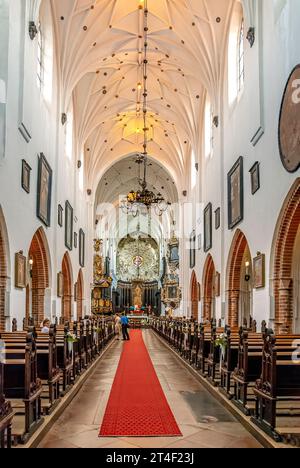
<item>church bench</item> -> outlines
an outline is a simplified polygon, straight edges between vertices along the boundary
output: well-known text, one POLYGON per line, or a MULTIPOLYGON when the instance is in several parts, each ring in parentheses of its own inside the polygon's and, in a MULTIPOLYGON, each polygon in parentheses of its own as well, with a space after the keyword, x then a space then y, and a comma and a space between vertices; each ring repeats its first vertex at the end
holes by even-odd
MULTIPOLYGON (((219 390, 229 399, 233 398, 233 393, 231 390, 232 384, 231 380, 232 374, 237 366, 238 358, 239 346, 240 338, 240 334, 235 331, 232 331, 230 327, 227 327, 224 333, 225 335, 225 347, 223 351, 222 355, 220 359, 220 381, 219 390)), ((244 330, 242 327, 240 331, 241 334, 244 330)), ((221 352, 219 349, 219 358, 221 352)))
POLYGON ((10 347, 4 349, 3 354, 3 391, 6 397, 11 401, 11 405, 14 411, 14 418, 12 428, 12 434, 17 443, 25 443, 42 422, 41 413, 41 395, 43 390, 41 381, 37 376, 37 352, 36 345, 33 333, 27 333, 24 337, 22 347, 19 339, 15 348, 12 342, 10 347))
MULTIPOLYGON (((248 405, 255 402, 254 395, 249 395, 249 390, 252 391, 256 381, 260 378, 262 370, 262 357, 264 341, 264 330, 262 334, 251 335, 247 332, 243 331, 240 336, 239 353, 237 366, 233 374, 234 388, 234 404, 247 415, 254 411, 248 405)), ((285 357, 286 353, 294 352, 298 348, 292 344, 298 337, 293 335, 278 335, 276 338, 277 360, 280 360, 282 355, 285 357)))
POLYGON ((81 348, 83 344, 81 341, 80 336, 80 329, 79 325, 77 321, 74 322, 70 324, 70 328, 75 339, 76 340, 72 343, 68 343, 69 348, 72 355, 73 368, 72 377, 73 383, 76 379, 78 375, 79 376, 81 373, 84 367, 84 359, 85 353, 83 357, 82 355, 81 348))
POLYGON ((4 366, 0 359, 0 448, 2 449, 6 448, 10 449, 12 445, 12 429, 13 411, 10 402, 5 400, 4 389, 4 366))
POLYGON ((254 388, 254 392, 256 399, 255 413, 252 419, 254 423, 277 441, 282 441, 282 436, 276 428, 278 415, 289 415, 292 413, 299 415, 299 406, 297 410, 297 404, 300 400, 300 359, 298 350, 300 341, 300 335, 275 337, 272 330, 268 330, 264 337, 262 357, 262 370, 260 379, 257 380, 254 388))
POLYGON ((198 363, 198 359, 200 342, 200 324, 196 323, 195 325, 193 342, 192 345, 191 353, 191 357, 190 361, 193 366, 197 367, 198 363))
POLYGON ((207 376, 207 360, 209 356, 210 351, 211 337, 211 326, 204 326, 204 324, 200 324, 199 341, 199 348, 197 362, 197 368, 201 374, 203 376, 207 376))
POLYGON ((246 358, 243 337, 247 338, 247 347, 254 347, 253 351, 257 351, 260 352, 260 357, 262 352, 262 336, 266 329, 266 323, 264 320, 261 325, 261 333, 257 333, 257 321, 251 320, 249 329, 247 329, 247 321, 245 321, 244 326, 239 328, 239 330, 235 329, 233 331, 227 326, 225 334, 226 340, 225 338, 226 343, 224 353, 221 362, 221 380, 219 389, 227 398, 231 399, 236 396, 235 390, 235 384, 233 376, 237 368, 241 368, 246 358), (258 351, 255 347, 258 341, 258 351))
POLYGON ((68 326, 58 325, 56 329, 56 336, 57 358, 57 363, 60 369, 61 374, 62 394, 65 394, 72 384, 73 378, 73 355, 72 357, 73 350, 73 346, 68 342, 69 330, 68 326))
POLYGON ((93 354, 92 347, 92 343, 91 326, 90 321, 89 319, 85 319, 83 320, 82 321, 82 325, 83 341, 84 349, 86 357, 86 366, 87 366, 91 363, 93 354))
POLYGON ((242 331, 240 338, 237 366, 236 367, 233 374, 234 391, 233 400, 234 404, 247 415, 251 414, 252 408, 248 407, 253 400, 253 394, 250 398, 249 390, 253 385, 256 380, 260 377, 261 373, 262 352, 263 344, 263 334, 258 334, 257 337, 250 337, 246 331, 242 331))
MULTIPOLYGON (((50 329, 49 334, 45 334, 40 332, 35 332, 35 329, 31 328, 34 334, 37 357, 37 376, 42 381, 43 391, 41 399, 42 403, 43 413, 49 413, 59 401, 60 372, 57 363, 56 334, 55 328, 53 325, 50 329)), ((27 332, 15 332, 11 333, 2 333, 2 337, 5 341, 6 350, 15 350, 24 348, 24 341, 26 340, 27 332)))
POLYGON ((207 378, 213 386, 218 386, 220 379, 220 364, 221 358, 220 349, 216 343, 218 337, 227 331, 222 327, 218 329, 215 323, 211 328, 210 341, 209 348, 209 352, 207 360, 207 378))

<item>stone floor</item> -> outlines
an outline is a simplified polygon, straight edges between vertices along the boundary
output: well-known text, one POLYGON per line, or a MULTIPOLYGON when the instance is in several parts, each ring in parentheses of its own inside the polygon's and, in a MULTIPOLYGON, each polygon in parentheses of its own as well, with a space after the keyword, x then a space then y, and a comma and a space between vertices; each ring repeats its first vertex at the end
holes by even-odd
POLYGON ((164 345, 157 338, 152 331, 144 331, 144 338, 158 376, 175 417, 183 435, 181 438, 98 438, 99 429, 104 415, 115 373, 117 368, 122 346, 121 342, 114 344, 99 363, 94 373, 87 381, 83 388, 41 443, 39 448, 202 448, 261 448, 260 444, 247 431, 238 421, 213 398, 164 345))

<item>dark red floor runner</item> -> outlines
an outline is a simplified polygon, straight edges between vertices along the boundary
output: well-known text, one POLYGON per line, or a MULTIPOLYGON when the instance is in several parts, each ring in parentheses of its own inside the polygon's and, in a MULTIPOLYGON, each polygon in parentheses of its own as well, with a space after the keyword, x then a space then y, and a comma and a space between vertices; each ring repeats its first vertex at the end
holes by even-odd
POLYGON ((159 381, 143 339, 142 331, 138 330, 131 330, 131 342, 125 342, 121 358, 113 385, 100 432, 100 437, 164 437, 181 436, 181 433, 170 408, 159 381))

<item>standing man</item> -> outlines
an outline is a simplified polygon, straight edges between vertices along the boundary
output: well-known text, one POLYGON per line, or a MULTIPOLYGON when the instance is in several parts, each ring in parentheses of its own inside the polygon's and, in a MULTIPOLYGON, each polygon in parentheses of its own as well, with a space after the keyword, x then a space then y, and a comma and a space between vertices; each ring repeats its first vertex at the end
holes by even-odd
POLYGON ((121 320, 122 328, 123 340, 125 341, 129 341, 130 339, 128 331, 129 327, 129 320, 125 312, 124 312, 122 317, 121 320))

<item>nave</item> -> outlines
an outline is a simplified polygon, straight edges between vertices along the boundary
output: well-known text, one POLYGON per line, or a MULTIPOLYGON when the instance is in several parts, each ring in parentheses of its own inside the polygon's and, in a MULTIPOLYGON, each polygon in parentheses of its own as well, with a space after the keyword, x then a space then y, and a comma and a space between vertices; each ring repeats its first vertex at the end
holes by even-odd
POLYGON ((163 344, 152 330, 144 330, 143 334, 146 345, 165 394, 182 433, 184 437, 166 438, 98 438, 99 428, 102 422, 117 368, 123 343, 116 341, 97 365, 95 370, 82 389, 43 440, 38 448, 123 448, 127 449, 142 448, 261 448, 260 443, 220 404, 207 391, 163 344))

